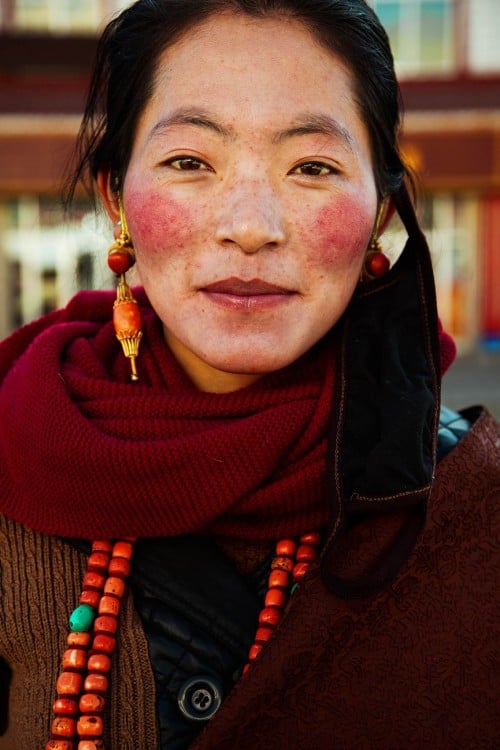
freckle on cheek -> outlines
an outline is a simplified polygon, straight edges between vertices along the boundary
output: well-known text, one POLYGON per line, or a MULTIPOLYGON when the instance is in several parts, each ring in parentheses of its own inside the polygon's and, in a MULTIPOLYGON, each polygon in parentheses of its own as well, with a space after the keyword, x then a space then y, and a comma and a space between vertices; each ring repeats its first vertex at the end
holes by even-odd
POLYGON ((128 199, 127 216, 128 222, 132 237, 138 240, 144 249, 160 249, 172 245, 179 249, 184 246, 191 222, 189 211, 178 203, 161 196, 150 194, 146 196, 140 193, 134 194, 128 199))
POLYGON ((316 250, 321 253, 321 258, 324 263, 328 263, 343 260, 356 261, 365 249, 368 242, 370 231, 370 226, 364 211, 359 209, 359 205, 351 201, 346 201, 342 203, 336 202, 334 206, 326 206, 317 214, 313 235, 316 239, 316 250))

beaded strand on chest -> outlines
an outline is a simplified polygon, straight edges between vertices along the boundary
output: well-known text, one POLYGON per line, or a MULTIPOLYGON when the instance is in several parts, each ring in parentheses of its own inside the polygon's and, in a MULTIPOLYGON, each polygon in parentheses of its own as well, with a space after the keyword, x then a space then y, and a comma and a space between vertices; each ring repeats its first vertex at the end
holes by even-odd
MULTIPOLYGON (((116 647, 116 638, 121 602, 125 592, 125 583, 130 571, 134 539, 114 541, 93 541, 78 607, 70 615, 70 631, 62 660, 62 669, 56 684, 57 697, 53 705, 54 717, 51 726, 51 737, 44 750, 104 750, 104 714, 109 686, 109 675, 111 668, 111 657, 116 647)), ((264 605, 259 615, 257 630, 243 672, 247 672, 273 634, 283 616, 288 598, 309 570, 311 563, 317 559, 320 533, 309 533, 301 536, 298 542, 290 539, 283 539, 277 542, 269 576, 264 605)))
POLYGON ((259 615, 258 626, 253 643, 249 650, 248 661, 244 668, 243 673, 247 672, 260 654, 264 646, 271 637, 282 619, 288 598, 293 592, 309 570, 311 563, 317 559, 320 540, 320 534, 316 532, 301 535, 298 543, 291 539, 284 539, 277 542, 268 579, 268 585, 263 607, 259 615))
POLYGON ((127 539, 114 542, 107 541, 93 541, 78 607, 70 615, 70 632, 67 638, 67 647, 62 658, 62 670, 56 684, 57 697, 53 705, 54 717, 51 727, 51 737, 44 750, 104 750, 104 743, 102 738, 104 730, 103 716, 109 684, 109 674, 111 667, 111 658, 116 646, 116 637, 121 601, 125 591, 125 581, 129 574, 134 540, 127 539))

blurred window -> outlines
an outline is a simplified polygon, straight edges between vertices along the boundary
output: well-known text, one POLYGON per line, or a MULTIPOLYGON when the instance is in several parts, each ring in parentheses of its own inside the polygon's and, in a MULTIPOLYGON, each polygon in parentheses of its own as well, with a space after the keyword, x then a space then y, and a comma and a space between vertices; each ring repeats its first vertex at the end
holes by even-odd
MULTIPOLYGON (((15 28, 30 31, 47 31, 56 33, 81 32, 93 34, 97 33, 103 24, 116 11, 125 8, 129 3, 117 0, 14 0, 13 5, 11 25, 15 28)), ((0 27, 2 24, 2 18, 0 14, 0 27)))
POLYGON ((370 0, 372 5, 389 35, 399 77, 445 73, 451 72, 455 65, 454 0, 370 0))
POLYGON ((500 46, 499 42, 500 22, 500 5, 499 0, 469 0, 468 33, 468 45, 469 67, 473 72, 484 73, 500 71, 500 46))
POLYGON ((86 203, 75 204, 70 216, 65 214, 57 200, 33 195, 23 195, 15 199, 0 201, 0 301, 2 308, 0 318, 0 338, 19 326, 55 308, 63 305, 80 289, 113 287, 113 279, 106 265, 107 248, 111 240, 109 221, 103 216, 94 214, 91 206, 86 203))
MULTIPOLYGON (((419 201, 419 218, 430 248, 435 277, 439 314, 445 328, 455 339, 460 351, 465 352, 471 350, 477 338, 479 323, 479 266, 480 250, 478 246, 481 212, 480 203, 474 194, 458 192, 442 192, 428 195, 419 201)), ((384 251, 394 263, 408 238, 399 217, 395 216, 381 238, 384 251)))

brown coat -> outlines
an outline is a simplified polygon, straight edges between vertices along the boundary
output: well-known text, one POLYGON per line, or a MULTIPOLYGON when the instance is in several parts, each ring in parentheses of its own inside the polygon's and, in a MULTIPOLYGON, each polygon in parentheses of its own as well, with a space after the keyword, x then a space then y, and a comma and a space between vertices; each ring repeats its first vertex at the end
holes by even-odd
MULTIPOLYGON (((429 505, 426 526, 410 558, 392 584, 375 596, 354 600, 339 599, 326 590, 316 568, 296 592, 274 639, 269 642, 251 672, 239 682, 193 745, 192 750, 394 750, 494 750, 500 748, 499 609, 500 425, 484 413, 459 445, 439 464, 429 505)), ((13 669, 9 733, 0 739, 0 750, 41 750, 49 733, 50 709, 72 602, 79 596, 85 558, 64 543, 27 530, 0 516, 0 654, 13 669)), ((125 606, 113 676, 113 691, 108 726, 107 750, 150 750, 159 746, 154 711, 154 687, 145 638, 129 597, 125 606)), ((392 515, 362 527, 346 552, 356 563, 390 532, 392 515)))
MULTIPOLYGON (((330 750, 492 750, 500 749, 500 426, 484 414, 460 444, 439 464, 424 531, 407 565, 386 591, 367 599, 346 601, 327 594, 318 575, 313 575, 299 588, 280 627, 280 635, 267 645, 250 677, 238 684, 191 750, 252 750, 256 748, 330 750)), ((362 554, 376 543, 383 529, 364 529, 356 554, 362 554)))

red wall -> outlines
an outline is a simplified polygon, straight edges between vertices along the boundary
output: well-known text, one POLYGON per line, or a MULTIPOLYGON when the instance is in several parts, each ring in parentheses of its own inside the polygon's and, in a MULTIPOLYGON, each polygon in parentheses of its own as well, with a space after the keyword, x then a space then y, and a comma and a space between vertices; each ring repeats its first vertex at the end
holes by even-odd
POLYGON ((500 345, 500 195, 486 199, 484 205, 484 240, 483 296, 481 328, 485 342, 490 342, 500 345))

